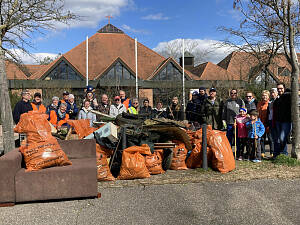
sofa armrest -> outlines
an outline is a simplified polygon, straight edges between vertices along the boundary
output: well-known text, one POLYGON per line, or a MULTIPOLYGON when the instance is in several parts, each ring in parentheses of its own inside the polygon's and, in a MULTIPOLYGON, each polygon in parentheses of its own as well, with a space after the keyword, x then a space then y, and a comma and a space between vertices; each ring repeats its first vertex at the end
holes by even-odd
POLYGON ((13 150, 0 157, 0 202, 3 203, 10 203, 15 202, 15 175, 21 168, 22 159, 22 155, 17 148, 13 150))
POLYGON ((95 139, 85 140, 86 139, 82 139, 78 140, 60 140, 58 141, 62 149, 67 155, 69 159, 91 158, 96 158, 96 143, 95 139))

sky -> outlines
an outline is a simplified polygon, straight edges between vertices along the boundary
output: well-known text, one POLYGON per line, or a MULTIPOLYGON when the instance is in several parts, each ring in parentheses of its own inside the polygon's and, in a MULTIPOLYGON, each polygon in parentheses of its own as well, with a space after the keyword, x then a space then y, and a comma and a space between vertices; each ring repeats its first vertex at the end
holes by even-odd
MULTIPOLYGON (((108 23, 106 16, 112 16, 111 23, 133 38, 137 38, 139 42, 152 49, 158 51, 162 49, 166 44, 178 39, 186 39, 196 43, 198 49, 208 49, 214 43, 224 40, 227 35, 216 30, 220 26, 238 26, 239 22, 239 18, 233 7, 233 0, 127 0, 65 0, 65 8, 80 16, 81 20, 72 23, 68 26, 57 24, 55 30, 47 32, 43 34, 37 33, 33 35, 32 40, 34 48, 27 49, 38 58, 42 58, 46 56, 54 57, 59 53, 66 53, 86 39, 86 36, 91 36, 108 23)), ((225 48, 214 48, 214 50, 205 56, 207 60, 216 63, 226 56, 230 51, 225 48)), ((33 59, 27 56, 23 56, 23 60, 25 64, 36 63, 33 59)))

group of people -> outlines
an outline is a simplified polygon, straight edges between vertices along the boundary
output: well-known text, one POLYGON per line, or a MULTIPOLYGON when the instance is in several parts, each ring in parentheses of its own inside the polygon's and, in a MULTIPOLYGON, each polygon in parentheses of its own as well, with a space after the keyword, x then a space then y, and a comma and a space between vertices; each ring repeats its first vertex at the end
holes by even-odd
POLYGON ((188 104, 186 110, 186 118, 192 123, 208 124, 212 126, 212 129, 226 130, 227 137, 231 145, 236 147, 236 156, 238 160, 251 160, 254 162, 261 162, 261 159, 265 157, 265 142, 267 138, 270 146, 270 156, 275 157, 281 154, 287 155, 287 145, 288 137, 291 131, 291 98, 290 91, 285 89, 284 83, 279 83, 276 88, 270 90, 263 90, 261 94, 261 100, 257 101, 252 91, 247 91, 244 100, 238 97, 238 89, 230 89, 230 97, 223 102, 218 96, 215 88, 210 88, 208 96, 200 91, 204 88, 200 88, 198 92, 194 92, 191 100, 188 104))
POLYGON ((55 96, 52 99, 52 103, 46 107, 42 103, 41 93, 35 93, 32 102, 30 93, 26 90, 22 92, 22 100, 16 104, 13 113, 13 117, 16 124, 18 123, 21 114, 32 110, 48 114, 50 123, 57 128, 66 125, 68 119, 90 119, 90 127, 96 121, 97 117, 93 110, 114 117, 124 112, 136 115, 142 115, 146 118, 164 118, 181 121, 186 117, 190 124, 197 129, 203 123, 211 125, 212 129, 222 130, 226 130, 227 137, 231 145, 235 145, 237 150, 236 155, 238 160, 252 160, 255 162, 260 162, 262 157, 265 157, 265 140, 268 139, 270 146, 270 154, 275 157, 280 154, 287 154, 287 139, 291 129, 291 100, 290 93, 285 90, 285 85, 281 82, 277 87, 270 90, 263 90, 261 97, 261 102, 256 100, 254 94, 250 91, 246 92, 246 99, 238 98, 238 89, 231 89, 229 98, 223 102, 217 95, 217 91, 214 87, 209 89, 208 96, 204 87, 200 87, 198 91, 194 91, 190 100, 187 105, 185 111, 182 104, 180 104, 177 96, 174 96, 170 105, 164 108, 162 102, 157 102, 156 107, 152 108, 149 104, 149 99, 144 99, 140 107, 138 98, 129 99, 126 95, 125 91, 120 90, 118 95, 113 98, 113 102, 111 103, 107 94, 102 94, 99 103, 94 93, 94 88, 90 86, 87 87, 84 99, 79 108, 75 102, 74 95, 64 91, 61 99, 55 96))

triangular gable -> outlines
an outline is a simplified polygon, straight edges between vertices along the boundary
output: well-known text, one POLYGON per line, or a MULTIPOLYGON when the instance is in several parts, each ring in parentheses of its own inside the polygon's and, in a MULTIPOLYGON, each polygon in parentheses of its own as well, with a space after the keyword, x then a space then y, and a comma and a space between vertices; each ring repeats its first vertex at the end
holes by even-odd
POLYGON ((105 79, 105 77, 109 72, 110 71, 118 64, 116 63, 120 63, 134 78, 134 80, 136 75, 135 73, 120 57, 117 57, 102 73, 97 76, 96 77, 94 80, 105 79))
MULTIPOLYGON (((156 70, 154 72, 147 80, 152 80, 167 67, 169 63, 173 63, 172 64, 182 75, 182 68, 173 58, 169 57, 170 58, 167 58, 164 62, 160 64, 156 70)), ((185 78, 189 79, 193 79, 192 78, 188 71, 185 70, 185 78)))
MULTIPOLYGON (((70 75, 75 76, 74 79, 71 79, 68 77, 67 80, 85 80, 85 78, 70 62, 63 56, 61 56, 53 65, 46 70, 40 78, 41 80, 45 80, 46 79, 50 76, 52 76, 51 72, 52 74, 56 68, 57 70, 59 66, 63 66, 60 64, 65 63, 72 71, 74 73, 70 75)), ((67 75, 70 76, 69 74, 67 75)))

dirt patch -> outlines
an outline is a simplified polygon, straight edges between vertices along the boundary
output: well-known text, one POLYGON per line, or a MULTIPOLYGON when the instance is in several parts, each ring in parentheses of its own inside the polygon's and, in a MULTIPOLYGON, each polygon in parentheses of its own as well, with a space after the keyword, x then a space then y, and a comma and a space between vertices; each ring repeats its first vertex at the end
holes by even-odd
POLYGON ((110 182, 98 182, 99 189, 104 188, 117 187, 140 186, 156 185, 171 184, 198 183, 202 182, 227 181, 246 181, 256 179, 289 179, 300 178, 300 166, 291 167, 284 165, 279 165, 275 164, 267 160, 265 160, 260 163, 255 163, 247 161, 236 161, 237 166, 235 170, 226 174, 222 174, 219 172, 211 170, 205 171, 201 168, 197 169, 193 169, 177 171, 171 170, 166 171, 166 173, 157 175, 153 175, 149 178, 144 179, 128 180, 118 180, 110 182))

